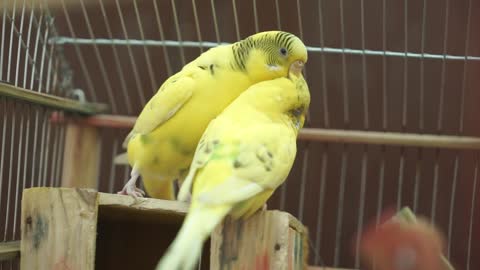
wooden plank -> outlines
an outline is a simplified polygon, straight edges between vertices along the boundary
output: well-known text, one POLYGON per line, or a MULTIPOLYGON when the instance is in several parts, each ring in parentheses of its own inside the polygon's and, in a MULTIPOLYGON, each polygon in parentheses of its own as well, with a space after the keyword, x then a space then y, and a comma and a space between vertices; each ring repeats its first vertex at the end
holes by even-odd
POLYGON ((4 261, 13 259, 20 256, 20 241, 9 241, 11 242, 6 242, 0 243, 0 261, 4 261))
POLYGON ((94 270, 95 249, 97 225, 97 193, 91 190, 56 188, 34 188, 24 190, 22 202, 21 230, 22 234, 20 269, 77 269, 94 270))
MULTIPOLYGON (((457 149, 480 149, 480 138, 476 137, 440 135, 388 132, 368 131, 342 130, 310 128, 303 128, 299 134, 299 140, 328 142, 339 143, 368 144, 385 145, 408 146, 436 148, 457 149)), ((131 129, 135 123, 136 117, 129 116, 109 115, 104 114, 84 118, 80 121, 84 124, 93 126, 126 129, 131 129)), ((55 121, 65 121, 56 116, 52 119, 55 121)))
POLYGON ((100 136, 96 127, 81 125, 74 123, 67 123, 66 132, 63 163, 62 180, 62 186, 65 187, 90 188, 97 188, 100 164, 100 155, 101 145, 100 136))
POLYGON ((90 115, 109 111, 108 105, 104 104, 94 103, 81 102, 74 100, 28 90, 14 86, 10 84, 4 82, 0 82, 0 96, 5 96, 11 98, 49 107, 55 109, 60 109, 58 110, 73 112, 90 115))
POLYGON ((274 210, 275 211, 261 211, 245 221, 233 221, 229 218, 214 231, 211 237, 211 253, 210 258, 211 266, 210 270, 227 269, 233 270, 242 269, 260 269, 283 270, 303 270, 307 268, 308 248, 308 238, 306 228, 299 222, 293 218, 290 214, 274 210))

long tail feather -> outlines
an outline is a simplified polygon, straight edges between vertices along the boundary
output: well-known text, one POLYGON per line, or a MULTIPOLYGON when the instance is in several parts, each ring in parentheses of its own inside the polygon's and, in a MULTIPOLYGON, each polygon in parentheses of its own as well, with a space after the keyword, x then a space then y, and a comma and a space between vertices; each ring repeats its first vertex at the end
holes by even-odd
POLYGON ((187 215, 185 221, 175 239, 165 254, 157 265, 156 270, 193 270, 201 255, 203 244, 217 225, 222 221, 230 209, 227 205, 222 207, 196 209, 187 215))

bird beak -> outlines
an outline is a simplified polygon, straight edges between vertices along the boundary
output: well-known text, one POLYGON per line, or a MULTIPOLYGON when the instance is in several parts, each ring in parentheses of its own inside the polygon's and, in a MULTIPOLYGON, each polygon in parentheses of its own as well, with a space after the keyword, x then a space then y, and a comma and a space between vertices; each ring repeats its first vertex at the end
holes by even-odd
POLYGON ((304 62, 300 61, 295 61, 290 65, 289 72, 290 73, 294 74, 296 76, 300 76, 304 66, 304 62))

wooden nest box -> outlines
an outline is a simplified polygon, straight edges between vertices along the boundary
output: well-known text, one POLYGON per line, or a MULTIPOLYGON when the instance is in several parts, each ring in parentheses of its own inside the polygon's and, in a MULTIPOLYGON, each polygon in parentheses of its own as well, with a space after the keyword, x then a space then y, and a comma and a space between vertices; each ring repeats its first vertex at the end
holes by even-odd
MULTIPOLYGON (((136 200, 129 196, 102 193, 87 189, 63 188, 29 188, 23 192, 21 229, 22 233, 21 250, 21 269, 76 270, 111 269, 145 269, 152 270, 175 236, 181 225, 189 205, 179 202, 142 198, 136 200)), ((307 268, 308 237, 305 227, 287 213, 276 211, 262 211, 247 220, 234 222, 228 219, 216 229, 205 246, 202 258, 202 269, 218 270, 223 269, 235 270, 240 269, 302 270, 307 268)))

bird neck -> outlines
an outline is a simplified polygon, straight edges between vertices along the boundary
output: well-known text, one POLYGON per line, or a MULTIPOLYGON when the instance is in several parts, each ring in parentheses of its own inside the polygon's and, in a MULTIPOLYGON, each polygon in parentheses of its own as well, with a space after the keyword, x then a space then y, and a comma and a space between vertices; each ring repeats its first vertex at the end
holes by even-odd
POLYGON ((300 87, 296 87, 292 85, 292 81, 286 78, 282 78, 277 80, 277 84, 273 86, 268 84, 268 82, 262 83, 265 87, 256 87, 244 93, 242 97, 242 103, 254 107, 254 109, 261 112, 273 121, 289 122, 297 132, 303 125, 310 98, 308 88, 300 87))

